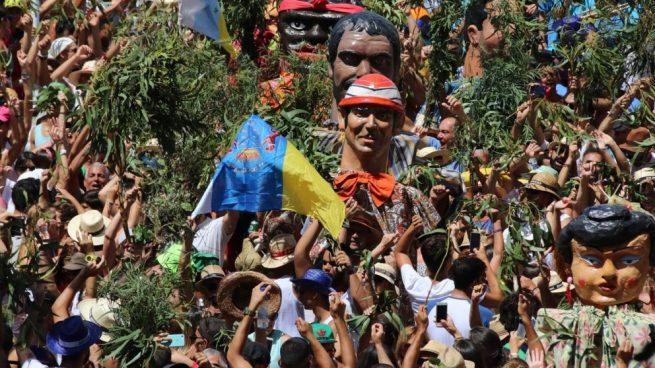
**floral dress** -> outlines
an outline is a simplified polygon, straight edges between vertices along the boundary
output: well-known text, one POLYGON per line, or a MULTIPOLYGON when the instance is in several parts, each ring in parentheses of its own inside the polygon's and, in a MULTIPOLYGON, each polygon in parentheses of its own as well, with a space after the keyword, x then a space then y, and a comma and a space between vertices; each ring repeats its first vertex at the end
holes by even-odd
POLYGON ((618 306, 611 306, 604 310, 577 302, 570 310, 554 309, 541 309, 538 314, 536 326, 537 331, 547 352, 547 366, 558 368, 570 367, 579 368, 616 367, 616 352, 623 341, 627 338, 631 340, 635 357, 627 366, 631 367, 655 367, 655 356, 646 356, 645 360, 639 361, 639 353, 643 352, 646 347, 651 348, 651 325, 655 324, 655 316, 638 312, 634 305, 626 304, 618 306))

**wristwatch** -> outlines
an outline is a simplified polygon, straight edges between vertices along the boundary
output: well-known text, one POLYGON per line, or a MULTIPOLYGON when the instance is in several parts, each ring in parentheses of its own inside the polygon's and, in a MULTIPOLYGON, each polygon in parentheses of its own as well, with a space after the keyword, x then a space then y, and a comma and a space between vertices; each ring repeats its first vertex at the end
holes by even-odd
POLYGON ((243 311, 243 316, 249 316, 254 318, 256 315, 256 311, 254 310, 250 310, 250 308, 249 307, 245 307, 243 311))

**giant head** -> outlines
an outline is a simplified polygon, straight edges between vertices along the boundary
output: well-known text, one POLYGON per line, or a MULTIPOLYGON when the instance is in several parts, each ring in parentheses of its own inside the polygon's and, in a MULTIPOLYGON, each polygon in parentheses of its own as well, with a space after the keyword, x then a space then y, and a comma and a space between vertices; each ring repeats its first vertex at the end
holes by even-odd
POLYGON ((593 305, 601 309, 608 306, 636 301, 655 262, 655 253, 651 250, 655 232, 655 219, 644 213, 633 211, 621 205, 597 205, 586 209, 583 214, 575 219, 562 230, 557 246, 562 265, 561 270, 571 275, 579 297, 584 304, 593 305))
POLYGON ((309 1, 297 0, 282 0, 278 6, 279 22, 278 27, 283 48, 290 51, 302 51, 311 52, 318 46, 326 43, 331 29, 340 18, 348 14, 353 14, 364 10, 359 4, 359 0, 313 0, 309 1))
POLYGON ((394 25, 385 18, 373 12, 364 11, 341 18, 332 29, 328 46, 328 56, 329 66, 328 73, 333 82, 333 93, 337 103, 344 98, 348 89, 355 80, 368 74, 376 73, 381 74, 388 78, 397 86, 400 81, 400 64, 401 44, 398 32, 394 25))

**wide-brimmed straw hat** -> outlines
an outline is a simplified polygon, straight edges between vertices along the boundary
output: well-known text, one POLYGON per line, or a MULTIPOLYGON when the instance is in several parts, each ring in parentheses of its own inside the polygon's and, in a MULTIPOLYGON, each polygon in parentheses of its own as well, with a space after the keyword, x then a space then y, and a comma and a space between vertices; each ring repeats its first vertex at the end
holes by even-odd
POLYGON ((106 342, 110 341, 112 337, 106 331, 115 324, 116 320, 113 310, 118 306, 118 303, 108 300, 110 299, 102 298, 83 299, 78 305, 78 309, 83 320, 92 322, 101 327, 103 332, 100 337, 101 341, 106 342))
POLYGON ((91 235, 92 241, 94 246, 98 246, 103 245, 105 232, 110 222, 110 218, 104 217, 98 210, 90 210, 72 218, 67 227, 67 231, 70 237, 76 241, 80 242, 79 236, 83 231, 91 235))
POLYGON ((248 306, 253 288, 263 282, 272 285, 269 298, 265 304, 268 309, 268 316, 276 315, 281 305, 281 293, 279 287, 270 279, 261 273, 249 271, 232 273, 223 280, 220 285, 217 293, 218 307, 224 314, 235 319, 240 320, 243 316, 243 310, 248 306))
POLYGON ((539 172, 530 178, 529 182, 525 186, 526 189, 528 189, 545 192, 553 195, 557 198, 560 198, 559 192, 560 188, 556 177, 546 172, 539 172))
POLYGON ((452 347, 433 340, 431 340, 419 350, 423 354, 430 354, 434 355, 439 359, 440 363, 439 367, 454 368, 467 368, 476 366, 472 363, 474 362, 465 361, 462 355, 452 347))
POLYGON ((54 324, 48 333, 46 339, 48 348, 52 353, 64 356, 74 355, 83 351, 99 341, 102 331, 101 327, 92 322, 82 320, 81 316, 72 316, 64 320, 54 324))
POLYGON ((296 244, 296 240, 292 234, 279 234, 272 238, 269 243, 269 253, 265 255, 262 259, 261 265, 265 268, 269 269, 273 269, 281 267, 293 262, 294 258, 294 251, 296 244))
POLYGON ((255 249, 252 243, 249 238, 244 238, 242 245, 242 251, 237 257, 235 261, 235 269, 238 271, 254 271, 258 269, 261 265, 262 261, 262 257, 255 249))

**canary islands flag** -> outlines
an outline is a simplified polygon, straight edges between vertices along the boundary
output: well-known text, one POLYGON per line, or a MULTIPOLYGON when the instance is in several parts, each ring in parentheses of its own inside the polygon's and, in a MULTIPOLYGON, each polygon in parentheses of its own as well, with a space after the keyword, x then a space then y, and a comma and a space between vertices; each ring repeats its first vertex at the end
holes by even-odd
POLYGON ((220 4, 218 0, 180 0, 179 5, 179 21, 181 25, 188 27, 202 34, 219 42, 226 51, 232 56, 236 56, 236 52, 231 43, 231 38, 227 30, 226 24, 220 4))
POLYGON ((232 210, 252 212, 285 209, 316 218, 336 239, 345 217, 345 205, 332 188, 297 149, 266 122, 258 116, 252 115, 241 127, 230 149, 221 162, 204 194, 193 213, 192 217, 213 211, 232 210))

